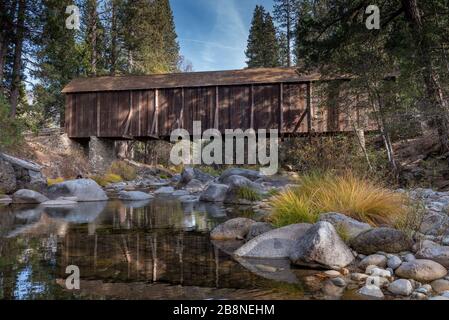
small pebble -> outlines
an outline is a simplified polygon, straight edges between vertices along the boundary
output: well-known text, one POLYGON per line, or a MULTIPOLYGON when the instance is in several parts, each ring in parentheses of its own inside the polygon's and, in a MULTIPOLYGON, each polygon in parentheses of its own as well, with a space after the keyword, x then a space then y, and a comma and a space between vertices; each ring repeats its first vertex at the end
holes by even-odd
POLYGON ((336 277, 331 280, 333 284, 339 287, 345 287, 346 285, 346 281, 343 279, 339 277, 336 277))

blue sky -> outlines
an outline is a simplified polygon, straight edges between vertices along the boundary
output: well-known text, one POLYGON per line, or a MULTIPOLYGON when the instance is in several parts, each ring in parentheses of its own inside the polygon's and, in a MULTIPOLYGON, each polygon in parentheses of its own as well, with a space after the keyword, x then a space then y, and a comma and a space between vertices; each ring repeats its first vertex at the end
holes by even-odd
POLYGON ((262 5, 268 10, 272 12, 273 0, 170 0, 174 15, 177 33, 182 55, 192 62, 194 71, 201 71, 239 69, 246 66, 244 52, 246 48, 247 39, 254 8, 258 4, 262 5))

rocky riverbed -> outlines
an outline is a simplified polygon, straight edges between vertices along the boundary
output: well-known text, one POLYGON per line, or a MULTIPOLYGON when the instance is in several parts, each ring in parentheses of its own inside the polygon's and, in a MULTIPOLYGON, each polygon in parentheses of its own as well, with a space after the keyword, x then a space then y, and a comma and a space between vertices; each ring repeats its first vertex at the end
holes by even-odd
POLYGON ((437 192, 430 189, 398 190, 398 192, 407 192, 414 201, 422 203, 423 213, 417 232, 412 236, 391 227, 374 227, 336 212, 323 213, 316 224, 300 223, 279 228, 275 228, 264 220, 270 209, 267 199, 274 193, 290 186, 292 181, 288 176, 264 177, 258 171, 236 168, 226 170, 218 178, 194 168, 185 168, 181 174, 165 178, 148 175, 133 181, 110 184, 103 189, 91 179, 80 179, 59 183, 47 188, 41 188, 40 192, 22 188, 11 195, 0 197, 0 203, 37 204, 44 206, 70 206, 79 202, 101 201, 116 198, 126 201, 144 201, 159 197, 173 197, 184 203, 209 202, 246 206, 256 212, 255 219, 235 218, 227 221, 212 230, 210 237, 219 248, 230 254, 243 265, 269 278, 288 279, 291 268, 307 268, 317 270, 316 282, 328 283, 337 288, 353 290, 362 298, 387 299, 393 298, 445 300, 449 299, 449 215, 449 192, 437 192), (348 238, 343 240, 337 231, 344 226, 348 238), (281 267, 273 266, 273 261, 280 261, 281 267), (247 262, 254 259, 261 263, 247 262))

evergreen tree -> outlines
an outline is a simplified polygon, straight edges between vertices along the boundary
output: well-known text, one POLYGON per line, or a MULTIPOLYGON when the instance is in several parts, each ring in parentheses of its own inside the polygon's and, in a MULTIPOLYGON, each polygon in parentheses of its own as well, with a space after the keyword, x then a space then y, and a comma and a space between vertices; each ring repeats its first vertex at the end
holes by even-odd
POLYGON ((36 63, 33 75, 38 81, 33 90, 33 97, 35 102, 33 106, 33 111, 35 114, 35 120, 40 122, 35 125, 49 124, 49 122, 57 123, 64 119, 64 98, 61 91, 68 82, 83 72, 84 66, 80 65, 82 58, 80 52, 82 47, 75 40, 77 31, 67 29, 65 25, 65 20, 67 16, 65 12, 67 6, 74 3, 70 0, 48 0, 43 3, 42 13, 39 23, 41 26, 40 36, 36 38, 35 42, 36 50, 35 54, 36 58, 36 63), (41 111, 41 118, 37 115, 41 111))
POLYGON ((280 65, 279 51, 279 47, 278 40, 276 34, 276 29, 274 25, 273 20, 270 14, 266 12, 264 19, 263 32, 265 36, 264 41, 264 55, 263 53, 264 60, 264 67, 276 67, 280 65))
POLYGON ((270 14, 265 12, 264 7, 257 5, 254 12, 251 26, 247 44, 247 49, 245 53, 247 57, 247 64, 249 68, 264 67, 272 67, 279 66, 279 48, 276 36, 276 30, 270 14))
POLYGON ((296 29, 296 23, 298 14, 298 10, 299 0, 275 0, 274 7, 274 18, 284 33, 286 37, 285 41, 286 45, 286 49, 284 49, 288 52, 287 59, 287 66, 291 66, 291 48, 292 40, 294 37, 294 32, 296 29))
POLYGON ((179 60, 179 46, 176 39, 177 37, 172 12, 168 0, 155 0, 149 4, 148 1, 140 0, 135 1, 128 1, 125 5, 121 19, 123 45, 128 57, 127 68, 127 72, 132 73, 163 73, 176 71, 179 60))
POLYGON ((287 37, 285 33, 281 31, 282 32, 279 32, 277 37, 278 41, 279 49, 279 62, 280 66, 287 67, 289 62, 288 63, 289 55, 288 42, 287 37))

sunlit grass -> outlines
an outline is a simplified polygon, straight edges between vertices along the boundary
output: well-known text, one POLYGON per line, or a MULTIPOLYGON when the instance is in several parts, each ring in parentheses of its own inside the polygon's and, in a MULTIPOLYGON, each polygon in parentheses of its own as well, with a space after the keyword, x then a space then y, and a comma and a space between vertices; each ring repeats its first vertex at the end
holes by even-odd
POLYGON ((105 187, 109 184, 112 183, 116 183, 121 182, 123 181, 122 177, 116 174, 108 173, 109 174, 92 176, 90 178, 99 184, 100 186, 105 187))
POLYGON ((244 186, 240 186, 236 191, 236 193, 239 198, 239 199, 243 199, 251 201, 257 201, 261 200, 262 197, 261 196, 258 192, 249 187, 244 186))
POLYGON ((407 212, 405 195, 391 191, 366 178, 356 176, 350 173, 342 175, 328 174, 311 174, 302 177, 299 182, 299 186, 290 189, 272 198, 271 203, 273 211, 269 219, 277 225, 283 225, 302 222, 315 222, 318 218, 319 214, 327 212, 339 212, 360 221, 368 223, 374 226, 382 224, 392 225, 407 212))
POLYGON ((60 183, 65 181, 64 178, 60 177, 53 179, 52 178, 48 178, 47 180, 47 184, 48 186, 52 186, 52 185, 60 183))

